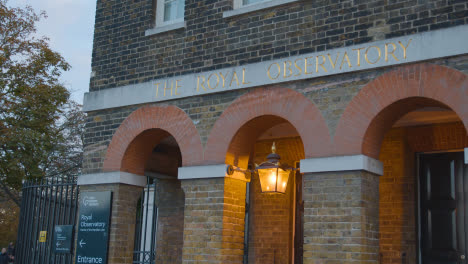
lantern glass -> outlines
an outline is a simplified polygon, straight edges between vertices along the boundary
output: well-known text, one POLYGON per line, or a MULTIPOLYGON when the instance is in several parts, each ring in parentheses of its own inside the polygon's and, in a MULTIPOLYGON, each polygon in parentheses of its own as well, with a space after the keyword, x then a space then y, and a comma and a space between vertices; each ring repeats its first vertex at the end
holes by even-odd
POLYGON ((258 169, 258 173, 259 175, 261 187, 263 193, 285 193, 286 191, 288 181, 290 172, 282 169, 278 167, 274 168, 270 168, 258 169))

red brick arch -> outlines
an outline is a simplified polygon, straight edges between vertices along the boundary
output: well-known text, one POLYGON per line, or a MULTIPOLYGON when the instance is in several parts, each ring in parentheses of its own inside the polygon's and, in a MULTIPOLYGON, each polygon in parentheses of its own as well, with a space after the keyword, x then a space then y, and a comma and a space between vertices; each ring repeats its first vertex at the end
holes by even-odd
POLYGON ((384 135, 401 116, 413 110, 427 106, 440 106, 452 109, 459 116, 468 132, 468 76, 454 69, 426 63, 400 67, 377 78, 361 89, 346 108, 338 124, 334 140, 335 155, 364 154, 378 159, 382 140, 384 135))
POLYGON ((182 156, 182 162, 184 166, 188 166, 202 163, 203 157, 203 150, 199 134, 192 121, 183 110, 174 106, 147 106, 138 109, 129 115, 119 127, 115 133, 108 148, 103 167, 103 171, 126 171, 138 174, 142 174, 144 165, 153 148, 161 140, 169 135, 173 136, 176 140, 179 146, 182 156))
MULTIPOLYGON (((299 92, 287 88, 275 87, 257 89, 238 98, 227 108, 216 122, 208 138, 205 154, 205 162, 210 164, 224 163, 229 146, 234 137, 240 128, 255 118, 265 116, 261 122, 277 122, 273 117, 278 117, 282 120, 287 121, 293 125, 302 139, 306 158, 324 156, 331 154, 331 142, 328 128, 326 124, 325 120, 317 107, 312 102, 299 92)), ((265 128, 269 126, 259 125, 265 128)))

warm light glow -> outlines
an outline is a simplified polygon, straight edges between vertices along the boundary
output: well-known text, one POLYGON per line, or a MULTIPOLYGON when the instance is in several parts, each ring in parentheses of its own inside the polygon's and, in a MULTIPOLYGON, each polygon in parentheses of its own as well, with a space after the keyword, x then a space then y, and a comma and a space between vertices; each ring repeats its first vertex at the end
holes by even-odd
POLYGON ((275 184, 276 182, 276 175, 273 173, 271 173, 269 177, 270 184, 275 184))
POLYGON ((262 192, 269 192, 284 193, 286 192, 287 184, 290 172, 291 171, 286 171, 280 168, 270 168, 258 170, 260 181, 262 192))
POLYGON ((282 167, 279 161, 280 157, 276 152, 276 148, 274 142, 272 148, 272 153, 267 156, 267 161, 258 166, 258 164, 256 170, 258 173, 262 192, 273 193, 285 193, 286 191, 288 181, 291 170, 289 170, 287 166, 282 167))

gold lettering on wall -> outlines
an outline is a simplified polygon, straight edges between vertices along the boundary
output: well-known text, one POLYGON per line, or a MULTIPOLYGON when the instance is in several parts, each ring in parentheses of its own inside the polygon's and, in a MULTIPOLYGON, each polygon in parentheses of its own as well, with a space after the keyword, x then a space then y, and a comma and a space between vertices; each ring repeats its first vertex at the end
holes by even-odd
POLYGON ((250 84, 250 82, 246 82, 245 80, 245 76, 246 70, 247 69, 243 68, 242 77, 242 83, 243 85, 248 84, 250 84))
POLYGON ((288 78, 292 76, 293 75, 292 66, 292 62, 288 60, 284 62, 284 69, 283 76, 284 78, 288 78))
POLYGON ((220 72, 219 74, 222 80, 222 87, 225 88, 225 76, 220 72))
POLYGON ((322 69, 326 72, 327 72, 327 70, 324 65, 326 63, 326 59, 324 55, 319 55, 317 56, 316 57, 316 70, 317 74, 319 71, 319 67, 320 65, 322 69), (323 58, 322 59, 322 61, 323 62, 319 63, 319 57, 323 58))
POLYGON ((366 62, 370 64, 374 64, 378 62, 380 60, 381 56, 381 51, 379 47, 375 46, 371 46, 367 48, 365 54, 365 58, 366 62), (377 49, 378 53, 378 57, 375 61, 371 62, 368 58, 368 55, 369 51, 373 48, 377 49))
POLYGON ((204 91, 208 91, 207 90, 204 85, 205 79, 205 77, 203 76, 198 76, 197 81, 197 91, 198 93, 200 91, 200 87, 202 87, 204 91), (201 79, 201 83, 200 81, 201 79))
POLYGON ((267 73, 268 77, 272 80, 275 80, 280 76, 281 72, 281 68, 279 64, 275 62, 276 63, 272 63, 269 67, 267 71, 267 73), (278 72, 276 76, 274 78, 271 74, 271 69, 273 65, 276 65, 277 67, 278 72))
POLYGON ((296 59, 294 63, 295 65, 295 67, 298 71, 299 72, 294 75, 294 76, 298 76, 302 75, 302 68, 298 65, 298 61, 303 60, 300 58, 298 59, 296 59))
POLYGON ((219 84, 220 80, 219 76, 217 75, 219 74, 213 73, 211 74, 210 74, 206 82, 208 86, 208 88, 212 90, 217 88, 219 84), (213 76, 216 76, 216 84, 213 88, 210 81, 213 76))
POLYGON ((395 44, 393 43, 386 43, 385 46, 385 61, 388 62, 388 56, 389 54, 393 56, 393 58, 397 61, 399 61, 397 57, 395 56, 394 52, 395 52, 397 48, 395 44), (392 50, 390 52, 388 48, 389 47, 390 44, 392 46, 392 50))
POLYGON ((327 54, 329 60, 331 65, 332 65, 332 68, 335 69, 336 64, 340 54, 340 52, 338 52, 336 56, 335 61, 332 61, 332 59, 330 55, 331 54, 327 54))
MULTIPOLYGON (((222 85, 222 89, 226 87, 226 81, 229 77, 229 72, 223 74, 222 72, 216 73, 218 72, 212 72, 206 77, 202 75, 197 76, 196 92, 206 92, 210 90, 214 90, 222 85)), ((231 87, 234 83, 238 86, 250 84, 252 82, 247 81, 246 73, 247 69, 243 68, 242 71, 242 84, 236 71, 233 71, 231 81, 230 79, 229 87, 231 87)), ((177 90, 178 83, 176 81, 176 90, 175 88, 176 95, 178 95, 177 90)), ((177 80, 180 81, 182 80, 177 80)))
POLYGON ((340 70, 341 70, 344 64, 344 63, 346 59, 349 68, 352 68, 352 66, 348 55, 346 51, 343 56, 342 61, 340 66, 340 70))
MULTIPOLYGON (((383 60, 388 63, 399 62, 406 59, 411 51, 409 48, 412 42, 412 38, 407 41, 389 42, 376 45, 371 45, 353 49, 348 49, 344 51, 332 52, 306 57, 302 57, 271 62, 265 73, 271 81, 275 82, 290 79, 294 77, 304 78, 308 75, 316 73, 322 75, 332 70, 338 71, 343 69, 348 70, 353 67, 352 61, 354 61, 356 67, 374 65, 383 60), (354 53, 347 53, 352 50, 354 53)), ((222 72, 218 72, 202 73, 197 76, 196 85, 196 93, 209 93, 215 89, 230 87, 237 84, 237 88, 248 86, 252 84, 247 75, 247 71, 251 69, 243 67, 242 70, 242 76, 238 75, 239 68, 222 72)), ((176 80, 163 80, 153 84, 156 86, 156 98, 180 96, 182 87, 190 84, 185 84, 185 79, 180 79, 176 80)), ((260 81, 256 81, 255 85, 264 85, 260 81)), ((258 69, 254 69, 253 72, 258 75, 258 69)))
POLYGON ((313 58, 315 57, 308 57, 306 58, 305 59, 305 69, 304 71, 306 75, 312 74, 312 72, 308 72, 308 66, 312 66, 313 65, 309 64, 308 60, 313 58))
POLYGON ((361 57, 361 53, 360 51, 366 48, 359 48, 357 49, 353 49, 353 51, 357 51, 357 67, 359 67, 362 65, 360 64, 361 60, 360 62, 361 57))
POLYGON ((230 85, 231 87, 234 80, 235 78, 237 86, 241 85, 239 83, 239 81, 236 71, 234 71, 233 74, 233 76, 230 83, 230 85))
POLYGON ((409 46, 412 40, 413 39, 409 39, 409 40, 406 46, 405 46, 400 42, 402 41, 398 41, 399 44, 402 48, 404 53, 403 58, 406 59, 407 55, 407 49, 409 46))
POLYGON ((173 86, 173 82, 171 82, 170 87, 167 87, 167 85, 168 81, 167 80, 164 84, 163 96, 165 97, 166 95, 166 90, 170 90, 171 94, 172 97, 173 94, 173 90, 172 92, 173 86))
POLYGON ((158 97, 159 93, 159 87, 160 83, 155 83, 156 87, 156 99, 158 97))
POLYGON ((181 87, 179 84, 179 82, 182 80, 176 80, 175 89, 175 95, 180 95, 178 92, 178 88, 182 88, 181 87))

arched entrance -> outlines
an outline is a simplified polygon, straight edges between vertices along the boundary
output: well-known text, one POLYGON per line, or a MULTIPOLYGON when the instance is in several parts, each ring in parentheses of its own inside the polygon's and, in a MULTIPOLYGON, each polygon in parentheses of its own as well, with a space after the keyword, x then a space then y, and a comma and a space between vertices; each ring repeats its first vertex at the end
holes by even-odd
POLYGON ((334 139, 336 152, 345 155, 360 153, 382 160, 384 167, 384 172, 379 185, 379 263, 457 263, 465 256, 467 238, 464 231, 467 226, 465 209, 468 203, 465 198, 467 191, 464 182, 468 180, 463 151, 468 145, 467 129, 468 119, 468 109, 466 105, 468 98, 468 77, 462 73, 445 67, 424 64, 402 67, 397 70, 387 73, 365 86, 347 107, 341 119, 334 139))
POLYGON ((330 136, 328 128, 324 118, 317 107, 309 100, 300 93, 290 89, 278 87, 273 87, 269 88, 261 88, 242 96, 236 100, 227 108, 216 122, 208 138, 205 154, 205 162, 215 164, 224 163, 226 153, 229 153, 228 147, 235 147, 231 143, 234 136, 243 125, 253 118, 265 115, 269 115, 283 118, 293 125, 297 131, 302 137, 304 148, 306 158, 317 157, 331 155, 332 148, 330 136))
MULTIPOLYGON (((205 158, 212 163, 224 163, 243 169, 251 169, 265 160, 266 156, 271 152, 271 147, 274 141, 277 148, 277 152, 281 157, 281 162, 298 167, 297 163, 305 157, 313 157, 331 151, 328 129, 322 116, 313 103, 301 94, 285 88, 263 88, 247 94, 239 98, 225 110, 215 125, 208 140, 205 158)), ((285 194, 261 194, 259 176, 253 174, 249 184, 230 182, 231 188, 244 188, 246 195, 241 198, 245 212, 240 220, 242 225, 237 225, 236 231, 239 227, 245 232, 237 234, 236 242, 231 242, 229 248, 243 249, 243 263, 302 263, 302 247, 303 243, 302 222, 302 179, 300 173, 291 173, 285 194)))
MULTIPOLYGON (((302 218, 302 212, 298 212, 301 202, 301 187, 302 179, 300 173, 291 172, 284 194, 266 194, 261 192, 260 180, 258 175, 252 173, 250 182, 246 187, 246 211, 244 235, 244 263, 294 263, 294 254, 302 254, 295 250, 297 246, 302 247, 301 243, 295 246, 295 241, 302 238, 302 229, 296 230, 296 222, 301 227, 301 220, 296 217, 302 218)), ((304 147, 300 136, 292 125, 284 119, 276 116, 267 115, 254 118, 245 124, 238 130, 230 144, 226 159, 226 163, 237 167, 252 168, 266 160, 266 156, 272 152, 271 148, 274 141, 276 147, 276 153, 281 156, 281 163, 297 167, 297 163, 304 158, 304 147)))
POLYGON ((164 106, 162 107, 143 107, 133 112, 121 125, 116 131, 108 148, 103 167, 103 171, 118 171, 145 178, 147 183, 139 195, 129 197, 132 204, 126 209, 120 208, 116 214, 123 214, 126 218, 134 220, 116 224, 127 224, 129 230, 127 236, 122 236, 122 232, 114 235, 127 243, 132 240, 133 262, 138 263, 182 263, 185 196, 181 186, 181 182, 177 178, 178 168, 185 164, 190 165, 200 163, 203 158, 199 155, 202 151, 199 135, 192 122, 184 112, 175 106, 164 106), (133 216, 126 216, 133 213, 133 216))
POLYGON ((107 150, 106 157, 103 166, 103 171, 124 171, 133 173, 143 175, 142 169, 147 159, 139 157, 148 157, 154 146, 164 137, 163 133, 155 133, 157 129, 163 130, 175 138, 180 147, 184 166, 197 165, 203 161, 203 156, 199 153, 204 153, 199 134, 190 118, 181 109, 174 106, 148 106, 140 108, 135 111, 124 120, 115 133, 107 150), (134 141, 137 136, 142 140, 134 141))
POLYGON ((385 134, 382 142, 379 158, 384 163, 384 173, 380 180, 380 257, 382 263, 393 263, 397 261, 404 261, 408 263, 430 263, 436 259, 440 263, 452 263, 449 261, 458 261, 460 256, 466 253, 464 231, 465 225, 464 220, 467 201, 463 198, 463 183, 466 179, 463 170, 467 170, 463 163, 464 155, 463 151, 468 143, 468 138, 463 125, 456 114, 448 108, 432 107, 424 107, 408 113, 398 120, 394 124, 385 134))

